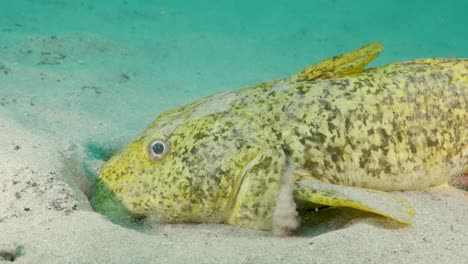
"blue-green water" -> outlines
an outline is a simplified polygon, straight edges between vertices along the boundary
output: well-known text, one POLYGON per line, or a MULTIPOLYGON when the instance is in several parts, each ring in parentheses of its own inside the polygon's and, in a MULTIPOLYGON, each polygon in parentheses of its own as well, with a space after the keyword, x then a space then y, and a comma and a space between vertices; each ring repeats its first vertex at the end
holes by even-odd
MULTIPOLYGON (((83 126, 100 123, 105 128, 98 131, 112 137, 118 134, 134 135, 162 111, 187 103, 206 95, 293 74, 305 66, 323 58, 353 49, 366 43, 377 40, 384 43, 385 51, 373 65, 422 57, 468 57, 468 40, 466 12, 468 1, 305 1, 149 1, 140 0, 113 1, 17 0, 0 3, 0 63, 11 69, 9 74, 0 74, 0 95, 15 94, 18 104, 35 101, 35 107, 17 106, 21 111, 31 114, 26 122, 54 131, 72 125, 67 123, 68 111, 82 119, 83 126), (64 113, 62 117, 54 117, 41 107, 55 109, 64 113), (5 85, 17 81, 15 86, 5 85)), ((84 137, 81 132, 75 137, 84 137)), ((96 137, 94 131, 89 137, 96 137)))

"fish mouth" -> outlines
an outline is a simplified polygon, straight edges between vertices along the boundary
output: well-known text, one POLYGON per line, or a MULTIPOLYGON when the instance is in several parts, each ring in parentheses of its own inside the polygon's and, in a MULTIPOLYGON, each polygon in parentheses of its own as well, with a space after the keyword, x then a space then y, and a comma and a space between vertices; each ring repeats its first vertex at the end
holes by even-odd
POLYGON ((131 221, 133 222, 134 220, 140 218, 129 210, 127 208, 115 194, 110 187, 105 184, 102 180, 98 180, 93 187, 90 197, 90 202, 93 210, 109 218, 112 222, 131 221))

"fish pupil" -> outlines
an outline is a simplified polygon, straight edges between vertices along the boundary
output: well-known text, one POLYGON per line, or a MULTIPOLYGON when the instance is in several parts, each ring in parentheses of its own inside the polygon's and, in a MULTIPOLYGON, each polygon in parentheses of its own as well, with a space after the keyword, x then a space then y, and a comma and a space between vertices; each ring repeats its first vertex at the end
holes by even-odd
POLYGON ((159 143, 155 143, 152 147, 153 152, 156 154, 162 154, 164 151, 164 146, 163 144, 158 142, 159 143))

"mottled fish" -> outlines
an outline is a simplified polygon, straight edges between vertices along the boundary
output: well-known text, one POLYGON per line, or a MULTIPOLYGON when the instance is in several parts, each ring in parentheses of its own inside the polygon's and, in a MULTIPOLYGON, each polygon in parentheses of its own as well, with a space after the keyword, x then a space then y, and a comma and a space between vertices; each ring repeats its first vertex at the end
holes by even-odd
POLYGON ((451 178, 468 172, 468 59, 419 59, 368 69, 364 67, 384 49, 380 43, 371 43, 354 51, 330 58, 308 67, 293 76, 207 97, 186 106, 163 113, 131 143, 106 162, 99 176, 93 199, 94 209, 112 215, 116 202, 120 203, 131 216, 155 216, 163 222, 199 222, 222 223, 263 230, 273 230, 280 235, 298 227, 296 204, 310 203, 331 206, 345 206, 376 213, 403 223, 411 223, 413 208, 405 200, 385 191, 421 189, 445 183, 451 178))

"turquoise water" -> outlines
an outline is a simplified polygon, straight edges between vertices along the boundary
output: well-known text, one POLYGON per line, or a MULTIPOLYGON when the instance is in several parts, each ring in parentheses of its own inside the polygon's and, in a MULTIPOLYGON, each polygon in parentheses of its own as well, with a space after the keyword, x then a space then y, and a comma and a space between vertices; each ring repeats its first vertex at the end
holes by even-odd
POLYGON ((11 74, 0 74, 0 95, 16 102, 0 108, 15 113, 26 123, 53 133, 65 134, 77 139, 103 137, 130 137, 141 130, 161 112, 190 102, 203 96, 293 74, 305 66, 321 59, 356 48, 368 42, 379 40, 385 44, 385 51, 372 65, 380 65, 395 61, 424 57, 468 57, 468 41, 466 13, 468 1, 343 1, 165 1, 105 1, 17 0, 0 3, 0 63, 10 70, 11 74), (97 129, 83 133, 71 119, 80 120, 79 127, 83 129, 93 126, 97 129), (29 107, 30 101, 34 101, 35 107, 29 107))

